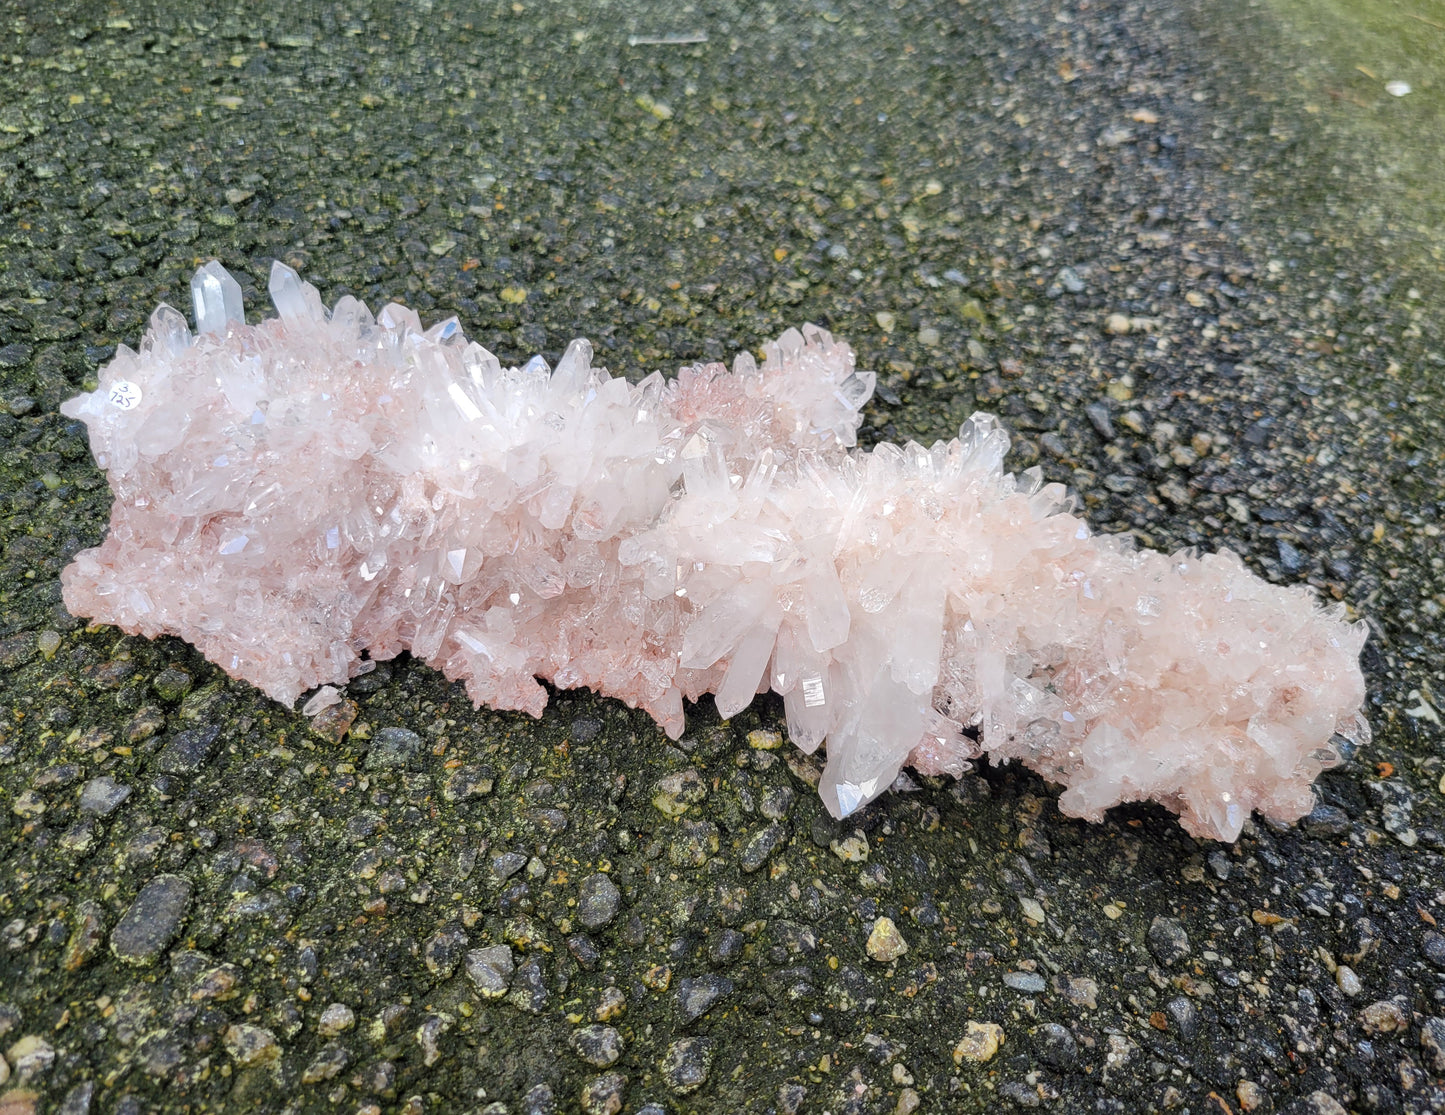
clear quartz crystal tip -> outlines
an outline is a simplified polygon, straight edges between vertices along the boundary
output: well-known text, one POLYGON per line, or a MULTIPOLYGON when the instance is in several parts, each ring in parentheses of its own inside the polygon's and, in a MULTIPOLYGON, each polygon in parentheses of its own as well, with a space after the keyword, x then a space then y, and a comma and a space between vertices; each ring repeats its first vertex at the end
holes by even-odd
POLYGON ((240 285, 219 262, 212 260, 197 270, 191 281, 191 286, 197 333, 214 333, 224 335, 232 325, 244 325, 244 304, 240 285))
POLYGON ((302 281, 295 270, 277 260, 273 264, 268 286, 269 293, 281 319, 289 325, 303 325, 324 320, 325 310, 317 290, 311 285, 302 281))

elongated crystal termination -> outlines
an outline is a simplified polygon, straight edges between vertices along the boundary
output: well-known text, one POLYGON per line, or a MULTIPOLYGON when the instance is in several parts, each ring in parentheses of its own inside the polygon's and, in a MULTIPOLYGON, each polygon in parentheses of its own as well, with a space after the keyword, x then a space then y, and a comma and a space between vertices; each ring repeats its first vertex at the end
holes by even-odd
POLYGON ((241 288, 234 278, 214 259, 201 267, 192 279, 191 286, 197 333, 212 333, 224 335, 231 326, 244 325, 244 308, 241 288))
POLYGON ((324 321, 326 312, 318 291, 311 284, 303 282, 294 270, 279 261, 274 261, 269 281, 269 293, 281 319, 290 325, 303 327, 311 323, 324 321))
POLYGON ((1197 835, 1234 840, 1252 811, 1286 822, 1310 811, 1313 778, 1368 735, 1358 655, 1366 633, 1301 588, 1267 585, 1231 553, 1162 555, 1094 534, 1071 512, 1063 487, 1002 471, 1009 438, 992 417, 975 414, 948 443, 851 449, 874 376, 855 370, 852 351, 815 326, 787 332, 752 356, 629 383, 593 366, 591 345, 574 341, 552 371, 541 356, 508 370, 449 319, 424 330, 415 312, 392 303, 376 317, 348 296, 328 316, 315 289, 278 263, 269 283, 280 317, 245 326, 238 285, 214 262, 196 274, 197 337, 172 309, 157 310, 138 354, 122 346, 93 391, 61 408, 84 422, 115 495, 110 532, 101 547, 79 553, 61 577, 69 610, 145 635, 179 634, 227 671, 289 704, 307 690, 343 685, 373 661, 408 651, 464 683, 476 703, 540 715, 548 697, 536 679, 594 689, 645 709, 674 738, 684 730, 684 702, 712 692, 723 716, 735 715, 768 688, 782 695, 789 734, 802 750, 828 749, 818 791, 834 816, 849 815, 892 785, 901 767, 961 775, 973 759, 1020 760, 1063 787, 1062 811, 1094 820, 1120 801, 1157 800, 1197 835))

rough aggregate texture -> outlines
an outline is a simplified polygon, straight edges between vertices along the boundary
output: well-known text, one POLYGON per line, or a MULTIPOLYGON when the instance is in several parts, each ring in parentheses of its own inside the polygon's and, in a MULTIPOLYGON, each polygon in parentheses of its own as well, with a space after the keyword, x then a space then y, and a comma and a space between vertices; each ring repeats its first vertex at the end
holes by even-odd
POLYGON ((431 3, 395 7, 12 5, 0 78, 0 1099, 13 1112, 360 1111, 888 1112, 926 1110, 1425 1112, 1445 1108, 1441 765, 1442 424, 1438 197, 1400 149, 1440 150, 1440 93, 1411 60, 1439 57, 1427 24, 1400 19, 1390 68, 1348 43, 1296 37, 1270 7, 1233 3, 716 5, 712 7, 431 3), (997 412, 1018 436, 1016 460, 1077 491, 1092 523, 1160 549, 1233 546, 1259 575, 1355 602, 1374 630, 1365 661, 1374 743, 1319 780, 1320 806, 1297 828, 1250 824, 1231 848, 1194 841, 1157 807, 1120 807, 1095 827, 1060 817, 1046 784, 1013 766, 946 783, 924 778, 838 824, 812 793, 817 767, 772 744, 786 714, 767 702, 724 724, 700 705, 675 745, 619 704, 559 693, 542 720, 475 712, 461 690, 403 657, 352 681, 319 726, 231 682, 184 645, 86 629, 60 609, 59 570, 102 535, 110 501, 80 431, 57 411, 211 257, 231 261, 253 305, 277 257, 335 294, 404 299, 431 321, 450 315, 511 364, 585 334, 608 366, 653 369, 720 357, 804 319, 846 336, 880 378, 859 442, 947 437, 975 409, 997 412), (145 887, 184 878, 190 901, 149 967, 123 963, 109 943, 145 887), (579 920, 581 881, 600 872, 618 889, 617 911, 597 929, 579 920), (601 1069, 572 1052, 572 1034, 595 1024, 617 1030, 619 1059, 601 1069), (716 976, 734 987, 686 1024, 682 982, 716 976), (909 948, 889 965, 868 957, 868 933, 887 916, 909 948), (108 814, 81 810, 84 787, 103 776, 133 791, 108 814), (628 46, 628 36, 698 31, 707 43, 628 46), (1355 66, 1416 89, 1394 99, 1355 66))

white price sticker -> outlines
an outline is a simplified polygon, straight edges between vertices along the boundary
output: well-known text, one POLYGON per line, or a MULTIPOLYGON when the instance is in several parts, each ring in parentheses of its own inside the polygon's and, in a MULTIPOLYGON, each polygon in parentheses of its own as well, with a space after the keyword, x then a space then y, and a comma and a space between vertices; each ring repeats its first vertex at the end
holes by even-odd
POLYGON ((135 384, 129 381, 120 380, 114 383, 109 390, 107 397, 110 404, 122 410, 131 410, 140 404, 142 397, 141 389, 135 384))

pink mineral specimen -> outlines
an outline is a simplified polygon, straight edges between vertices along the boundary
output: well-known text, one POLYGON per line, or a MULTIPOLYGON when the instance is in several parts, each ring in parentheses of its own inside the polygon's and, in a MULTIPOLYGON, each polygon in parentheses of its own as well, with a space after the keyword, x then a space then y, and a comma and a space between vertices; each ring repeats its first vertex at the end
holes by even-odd
POLYGON ((223 668, 289 705, 313 687, 344 684, 373 660, 410 652, 463 682, 475 703, 541 714, 547 698, 538 677, 564 688, 585 686, 644 709, 674 738, 684 730, 684 702, 712 692, 725 718, 770 688, 782 696, 791 739, 807 752, 828 741, 820 792, 833 815, 845 816, 888 788, 905 763, 927 773, 963 772, 972 758, 1018 759, 1064 787, 1063 812, 1095 820, 1118 802, 1152 799, 1177 812, 1190 833, 1232 841, 1252 810, 1289 822, 1311 809, 1313 778, 1338 760, 1338 743, 1368 737, 1358 656, 1366 630, 1319 606, 1307 588, 1268 585, 1231 554, 1137 552, 1125 538, 1093 536, 1058 485, 1002 471, 1008 439, 992 418, 977 414, 947 443, 852 449, 873 374, 856 371, 851 350, 814 326, 780 336, 760 366, 749 356, 631 383, 592 366, 589 343, 575 340, 553 370, 540 357, 508 370, 449 320, 424 330, 415 312, 393 303, 375 317, 349 296, 327 313, 315 289, 278 263, 269 283, 279 317, 245 325, 239 285, 213 262, 193 280, 198 333, 171 307, 158 308, 138 354, 123 347, 101 373, 99 389, 66 402, 64 413, 84 421, 115 496, 107 540, 78 555, 62 576, 68 609, 133 633, 183 637, 223 668))

